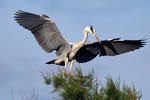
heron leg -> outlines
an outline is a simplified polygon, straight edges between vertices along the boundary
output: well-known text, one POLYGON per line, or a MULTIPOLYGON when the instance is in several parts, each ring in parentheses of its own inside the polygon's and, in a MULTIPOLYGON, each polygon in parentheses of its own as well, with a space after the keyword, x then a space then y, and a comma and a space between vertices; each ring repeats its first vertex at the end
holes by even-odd
POLYGON ((73 59, 70 64, 70 70, 69 74, 71 74, 72 68, 74 61, 73 59))
POLYGON ((65 66, 64 71, 64 75, 66 75, 66 69, 68 62, 68 58, 66 58, 65 61, 65 66))

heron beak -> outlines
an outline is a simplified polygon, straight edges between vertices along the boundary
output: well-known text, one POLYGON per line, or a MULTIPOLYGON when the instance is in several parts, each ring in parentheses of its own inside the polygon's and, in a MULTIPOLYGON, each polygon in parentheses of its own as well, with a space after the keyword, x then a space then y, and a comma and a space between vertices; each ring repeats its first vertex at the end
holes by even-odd
POLYGON ((99 43, 101 44, 101 42, 98 37, 94 34, 94 36, 99 43))

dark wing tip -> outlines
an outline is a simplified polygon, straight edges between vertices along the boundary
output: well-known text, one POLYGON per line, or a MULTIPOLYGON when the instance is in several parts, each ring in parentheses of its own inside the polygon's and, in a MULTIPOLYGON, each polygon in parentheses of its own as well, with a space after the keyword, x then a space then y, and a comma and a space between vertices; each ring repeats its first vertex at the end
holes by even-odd
POLYGON ((143 46, 146 45, 146 44, 148 41, 147 42, 148 38, 144 38, 140 40, 141 46, 141 47, 145 47, 143 46))
POLYGON ((45 19, 43 18, 39 15, 27 12, 20 10, 16 11, 16 13, 14 14, 14 18, 15 20, 18 24, 26 29, 31 30, 36 27, 40 26, 41 25, 45 22, 45 19))
POLYGON ((20 21, 23 15, 24 16, 27 12, 20 10, 19 10, 15 12, 14 17, 14 18, 17 22, 17 23, 21 24, 20 21))
POLYGON ((26 11, 21 10, 18 10, 18 11, 15 12, 17 13, 21 13, 26 11))
POLYGON ((101 46, 101 51, 102 51, 100 56, 113 56, 118 55, 132 51, 133 51, 140 48, 145 46, 147 42, 147 39, 143 38, 145 39, 133 40, 123 40, 115 39, 102 41, 102 42, 104 46, 103 49, 101 46))
POLYGON ((25 13, 28 13, 22 10, 19 10, 15 12, 14 17, 16 19, 20 18, 18 17, 25 13))
MULTIPOLYGON (((15 12, 14 16, 14 20, 20 25, 24 27, 24 23, 22 22, 25 20, 21 19, 25 17, 23 16, 27 14, 27 12, 20 10, 19 10, 15 12)), ((25 26, 25 28, 26 28, 26 27, 25 26)))

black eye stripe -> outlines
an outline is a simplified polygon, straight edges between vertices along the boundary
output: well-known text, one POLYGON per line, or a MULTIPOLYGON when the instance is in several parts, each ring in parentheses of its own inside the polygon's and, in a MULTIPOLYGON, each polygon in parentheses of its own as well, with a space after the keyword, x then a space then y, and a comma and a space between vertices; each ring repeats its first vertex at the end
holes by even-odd
POLYGON ((94 32, 93 27, 91 25, 90 27, 90 31, 91 30, 93 34, 94 32))

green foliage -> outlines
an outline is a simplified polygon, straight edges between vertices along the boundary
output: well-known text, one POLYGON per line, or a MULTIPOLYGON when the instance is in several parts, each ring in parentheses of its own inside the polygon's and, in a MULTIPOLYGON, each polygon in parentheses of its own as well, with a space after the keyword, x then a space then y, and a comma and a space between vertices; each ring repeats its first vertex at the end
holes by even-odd
POLYGON ((120 85, 120 80, 116 81, 112 81, 114 80, 110 77, 106 77, 106 82, 104 85, 99 83, 97 79, 98 78, 94 78, 94 71, 88 73, 88 75, 84 76, 80 68, 76 68, 73 73, 75 75, 65 75, 63 74, 63 70, 59 68, 57 73, 55 75, 54 73, 52 74, 47 73, 47 75, 43 75, 45 82, 47 85, 51 85, 52 84, 54 88, 53 92, 58 92, 60 97, 64 100, 140 100, 141 96, 142 98, 141 92, 138 92, 136 91, 134 86, 131 88, 125 85, 125 82, 122 87, 122 89, 120 85))

